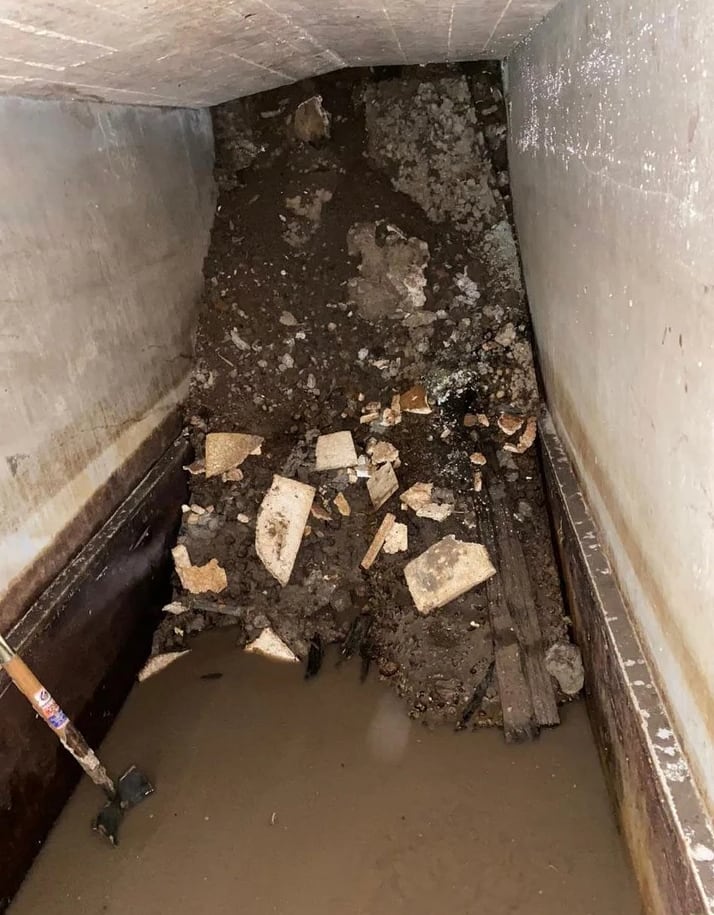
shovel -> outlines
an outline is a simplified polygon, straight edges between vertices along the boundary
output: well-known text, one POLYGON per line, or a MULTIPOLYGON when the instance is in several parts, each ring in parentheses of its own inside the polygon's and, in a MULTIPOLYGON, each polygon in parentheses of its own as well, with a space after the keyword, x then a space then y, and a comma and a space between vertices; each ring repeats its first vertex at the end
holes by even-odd
POLYGON ((118 831, 125 812, 140 803, 154 791, 153 784, 133 765, 114 783, 103 765, 77 729, 24 662, 11 648, 4 638, 0 635, 0 668, 4 668, 15 685, 93 782, 103 790, 108 800, 92 824, 94 829, 104 836, 114 845, 118 845, 118 831))

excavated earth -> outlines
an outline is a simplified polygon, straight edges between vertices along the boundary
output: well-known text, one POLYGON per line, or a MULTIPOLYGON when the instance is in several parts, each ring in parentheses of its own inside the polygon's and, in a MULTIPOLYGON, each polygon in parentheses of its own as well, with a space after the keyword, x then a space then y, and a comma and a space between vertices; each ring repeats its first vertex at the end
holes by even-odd
POLYGON ((205 302, 197 338, 197 359, 186 415, 186 429, 200 461, 206 432, 247 432, 265 437, 261 455, 247 457, 239 480, 191 475, 191 499, 179 537, 197 566, 215 558, 227 574, 227 589, 195 599, 176 582, 176 599, 189 609, 179 615, 167 614, 155 636, 154 653, 186 649, 194 632, 218 625, 234 625, 241 647, 269 625, 303 662, 313 640, 344 645, 357 616, 362 663, 390 680, 413 716, 428 723, 457 722, 475 690, 489 676, 472 725, 499 724, 500 704, 491 672, 494 651, 483 585, 424 617, 417 612, 403 576, 406 563, 446 535, 478 541, 472 453, 485 451, 503 489, 530 569, 544 647, 569 640, 535 446, 518 454, 503 449, 524 431, 508 436, 496 425, 501 412, 537 417, 539 401, 532 356, 530 324, 512 225, 505 141, 505 112, 498 68, 481 64, 467 68, 342 72, 215 108, 218 203, 206 274, 205 302), (343 470, 315 471, 315 441, 320 434, 349 430, 361 455, 372 439, 388 441, 400 451, 395 468, 401 492, 418 482, 433 483, 436 502, 453 506, 451 514, 440 522, 401 508, 398 494, 374 512, 363 479, 343 470), (256 556, 254 521, 275 473, 316 486, 317 515, 310 518, 288 586, 281 587, 256 556), (359 565, 387 510, 408 526, 408 551, 379 555, 369 572, 359 565), (432 413, 401 413, 401 422, 385 426, 385 408, 416 383, 425 385, 432 413), (296 113, 300 103, 318 95, 330 119, 328 137, 317 105, 296 113), (486 414, 490 425, 464 425, 466 414, 486 414), (341 492, 352 511, 343 518, 332 501, 341 492), (206 610, 208 600, 227 606, 233 615, 206 610), (359 421, 370 410, 378 415, 371 423, 359 421))

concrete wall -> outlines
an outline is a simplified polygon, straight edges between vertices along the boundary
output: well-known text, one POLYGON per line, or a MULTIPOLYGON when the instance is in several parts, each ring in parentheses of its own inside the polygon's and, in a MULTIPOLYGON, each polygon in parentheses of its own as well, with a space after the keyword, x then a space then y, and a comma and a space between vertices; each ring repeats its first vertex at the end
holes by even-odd
POLYGON ((213 214, 212 133, 209 113, 5 99, 0 102, 0 500, 0 628, 6 628, 21 608, 19 598, 2 608, 2 599, 15 594, 31 569, 110 478, 166 419, 186 390, 202 273, 213 214))
POLYGON ((309 0, 105 0, 0 0, 0 93, 92 98, 137 104, 207 106, 343 67, 500 57, 553 7, 558 0, 363 0, 359 2, 309 0))
POLYGON ((512 184, 525 273, 548 399, 560 433, 564 437, 608 543, 618 578, 651 655, 699 782, 712 809, 714 789, 714 161, 714 6, 707 0, 566 0, 509 59, 512 184))

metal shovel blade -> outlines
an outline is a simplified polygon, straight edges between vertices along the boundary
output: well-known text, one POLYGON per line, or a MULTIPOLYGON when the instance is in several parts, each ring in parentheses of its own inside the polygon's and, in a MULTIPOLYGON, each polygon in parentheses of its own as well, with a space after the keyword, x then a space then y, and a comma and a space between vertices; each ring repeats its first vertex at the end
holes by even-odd
POLYGON ((116 788, 116 796, 103 807, 93 823, 93 828, 107 839, 114 846, 118 845, 118 837, 119 827, 126 811, 131 809, 139 804, 154 792, 154 787, 148 779, 142 772, 132 765, 118 780, 116 788))

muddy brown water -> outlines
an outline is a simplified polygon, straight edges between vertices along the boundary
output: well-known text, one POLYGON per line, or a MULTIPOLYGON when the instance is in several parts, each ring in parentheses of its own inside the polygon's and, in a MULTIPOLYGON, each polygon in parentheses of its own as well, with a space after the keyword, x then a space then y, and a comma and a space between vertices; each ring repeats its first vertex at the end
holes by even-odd
POLYGON ((156 780, 157 793, 125 820, 120 848, 109 849, 87 826, 100 800, 93 786, 83 783, 73 795, 10 910, 11 915, 124 915, 129 912, 153 915, 248 912, 252 915, 355 915, 515 913, 538 915, 637 915, 641 910, 623 846, 615 826, 583 703, 564 708, 564 724, 528 746, 507 746, 496 729, 456 734, 445 728, 429 730, 407 718, 398 699, 376 678, 360 686, 357 664, 336 668, 328 661, 318 679, 305 683, 299 665, 280 665, 240 653, 230 630, 200 636, 192 653, 135 689, 101 750, 117 766, 135 761, 156 780))

